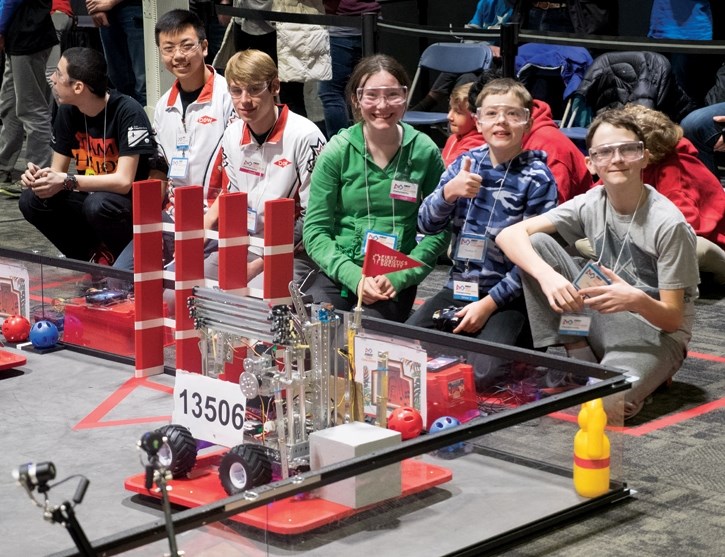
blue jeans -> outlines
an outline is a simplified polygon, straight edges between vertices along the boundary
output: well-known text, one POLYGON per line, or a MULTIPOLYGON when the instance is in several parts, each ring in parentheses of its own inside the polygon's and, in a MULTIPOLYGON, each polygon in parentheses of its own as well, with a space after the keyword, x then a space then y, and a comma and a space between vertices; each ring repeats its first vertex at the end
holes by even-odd
POLYGON ((350 123, 350 115, 345 93, 346 87, 353 69, 362 56, 362 41, 361 36, 330 36, 330 43, 332 66, 332 80, 319 82, 319 94, 323 107, 327 136, 329 138, 336 134, 339 130, 348 127, 350 123))
POLYGON ((690 113, 682 120, 680 124, 684 131, 684 136, 694 144, 698 151, 700 160, 717 176, 717 167, 715 161, 713 148, 718 139, 723 131, 724 124, 719 124, 713 120, 713 116, 725 116, 725 103, 719 103, 698 109, 690 113))
POLYGON ((115 89, 124 94, 131 96, 145 106, 146 100, 145 62, 142 6, 131 2, 124 1, 117 5, 106 14, 110 25, 99 29, 105 57, 108 64, 108 75, 115 89))
POLYGON ((99 192, 89 193, 61 191, 49 199, 40 199, 29 189, 24 189, 19 200, 19 208, 25 219, 37 229, 68 258, 88 261, 102 243, 117 257, 132 238, 132 197, 108 192, 99 192))

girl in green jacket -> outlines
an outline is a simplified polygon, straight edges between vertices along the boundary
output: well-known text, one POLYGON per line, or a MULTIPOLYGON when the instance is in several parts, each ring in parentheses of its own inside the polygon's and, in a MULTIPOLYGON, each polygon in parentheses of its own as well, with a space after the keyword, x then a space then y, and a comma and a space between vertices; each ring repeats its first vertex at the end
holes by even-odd
POLYGON ((375 55, 361 60, 354 70, 348 83, 347 93, 358 123, 341 131, 331 139, 317 161, 311 178, 310 197, 304 225, 303 237, 307 253, 319 267, 319 271, 305 282, 303 288, 315 301, 332 303, 337 309, 350 310, 356 305, 360 292, 366 315, 403 322, 410 313, 418 285, 433 268, 439 255, 446 249, 449 239, 448 231, 424 237, 416 243, 416 225, 418 210, 423 199, 434 190, 444 169, 439 149, 429 137, 401 122, 406 106, 409 79, 403 67, 394 59, 385 55, 375 55), (362 279, 362 266, 367 242, 371 237, 423 263, 420 267, 362 279))

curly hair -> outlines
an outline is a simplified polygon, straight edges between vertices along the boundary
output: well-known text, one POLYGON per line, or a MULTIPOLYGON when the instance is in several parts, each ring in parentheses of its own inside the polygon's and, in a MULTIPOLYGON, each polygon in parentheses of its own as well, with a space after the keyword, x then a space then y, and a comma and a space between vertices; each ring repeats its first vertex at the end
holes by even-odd
POLYGON ((650 153, 650 164, 658 163, 675 150, 678 143, 683 136, 683 131, 681 127, 673 122, 667 115, 659 111, 637 104, 629 104, 622 108, 624 112, 633 116, 639 127, 645 135, 645 145, 650 153))

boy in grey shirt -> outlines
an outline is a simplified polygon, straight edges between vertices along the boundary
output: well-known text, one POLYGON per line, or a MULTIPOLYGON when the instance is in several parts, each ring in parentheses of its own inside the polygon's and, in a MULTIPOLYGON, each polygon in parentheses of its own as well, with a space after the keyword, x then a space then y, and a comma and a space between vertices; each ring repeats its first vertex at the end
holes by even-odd
POLYGON ((651 187, 642 182, 641 171, 647 165, 649 154, 644 147, 644 135, 632 117, 619 110, 610 110, 598 116, 591 125, 586 139, 589 152, 586 162, 591 174, 598 174, 604 184, 567 202, 547 213, 515 224, 501 232, 496 241, 508 257, 524 271, 523 284, 535 347, 564 345, 569 356, 620 369, 636 379, 631 390, 625 392, 623 407, 615 401, 605 399, 605 407, 611 424, 632 417, 641 409, 647 396, 676 373, 685 358, 694 318, 694 305, 699 279, 695 248, 695 234, 677 207, 651 187), (581 238, 590 238, 597 263, 571 257, 550 235, 556 231, 570 244, 581 238))

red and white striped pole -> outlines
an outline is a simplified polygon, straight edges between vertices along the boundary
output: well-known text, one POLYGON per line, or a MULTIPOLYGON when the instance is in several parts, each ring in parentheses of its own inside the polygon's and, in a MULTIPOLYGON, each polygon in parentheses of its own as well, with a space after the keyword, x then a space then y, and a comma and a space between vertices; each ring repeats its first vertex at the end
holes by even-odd
POLYGON ((294 243, 295 203, 293 199, 284 198, 265 202, 264 249, 264 299, 274 305, 291 303, 291 298, 289 292, 289 283, 293 278, 294 258, 294 243))
POLYGON ((162 182, 158 180, 146 180, 133 183, 133 216, 135 325, 135 377, 142 377, 162 373, 164 369, 164 356, 163 351, 164 339, 163 298, 163 264, 161 208, 163 199, 162 182))
POLYGON ((195 328, 187 307, 187 300, 192 294, 193 286, 204 285, 204 263, 203 188, 199 186, 181 186, 174 189, 175 253, 175 321, 176 369, 198 373, 202 372, 201 356, 199 348, 199 333, 195 328))

